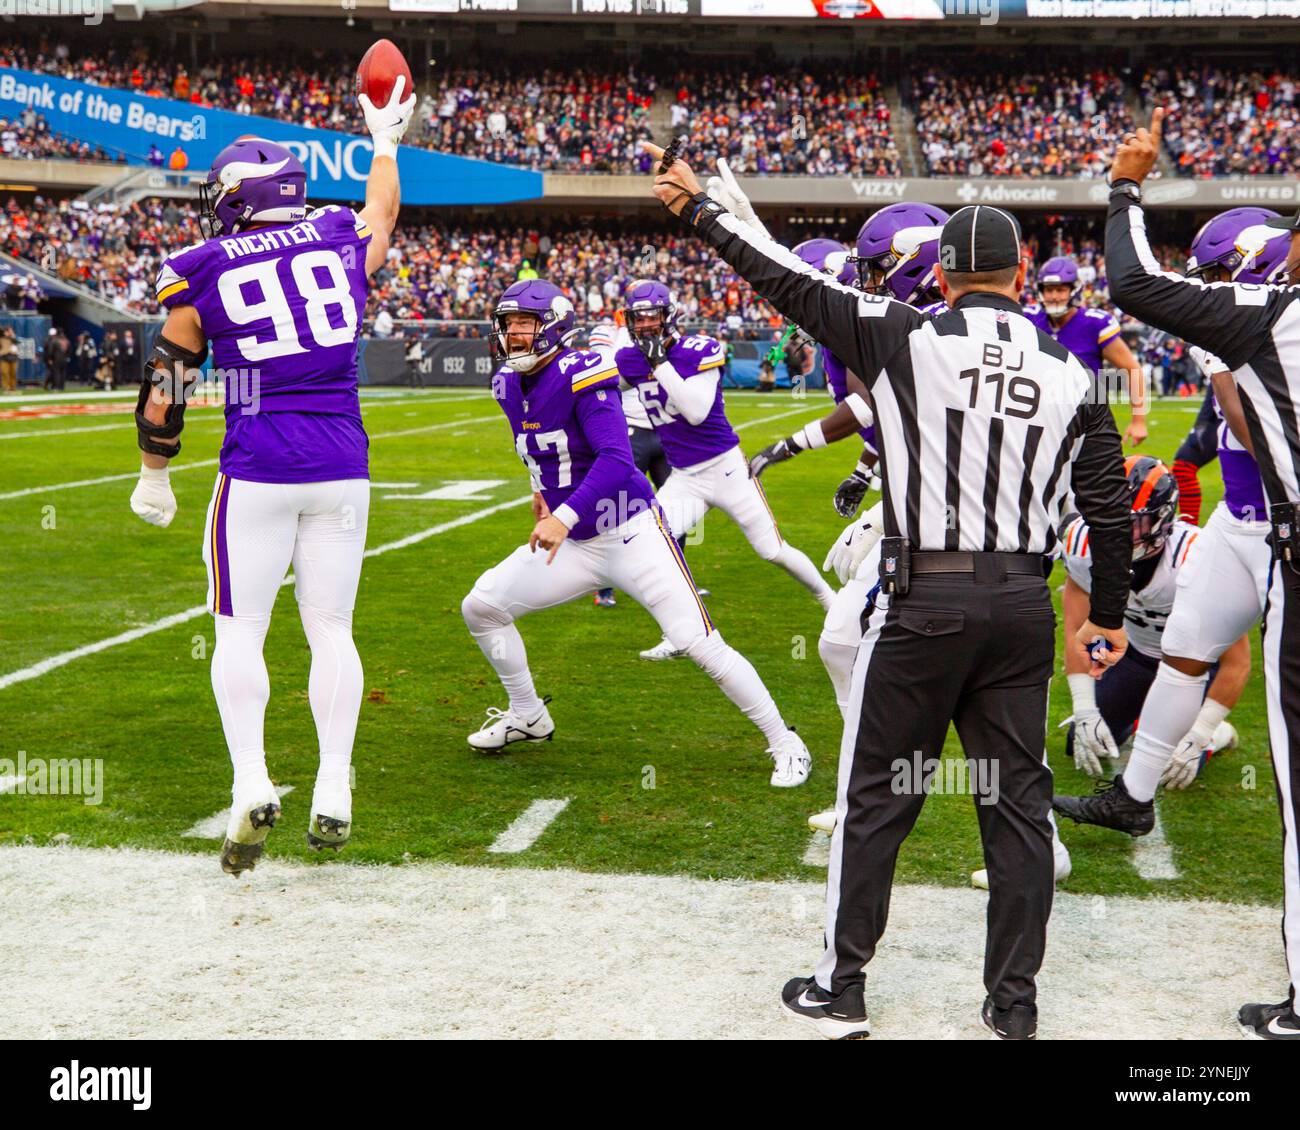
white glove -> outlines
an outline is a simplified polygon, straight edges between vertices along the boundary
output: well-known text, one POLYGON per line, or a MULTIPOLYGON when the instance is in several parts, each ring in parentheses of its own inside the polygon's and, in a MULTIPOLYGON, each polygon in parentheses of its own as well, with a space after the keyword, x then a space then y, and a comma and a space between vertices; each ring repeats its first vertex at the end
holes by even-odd
POLYGON ((706 193, 725 206, 729 212, 753 228, 766 238, 771 238, 769 232, 756 214, 750 201, 738 184, 725 158, 719 157, 716 163, 719 175, 709 177, 706 182, 706 193))
POLYGON ((1100 759, 1104 757, 1115 759, 1119 757, 1118 745, 1095 704, 1095 682, 1089 674, 1074 674, 1067 676, 1074 704, 1073 721, 1074 726, 1073 755, 1076 768, 1092 777, 1100 776, 1103 770, 1100 759))
POLYGON ((405 75, 398 75, 389 102, 385 107, 375 107, 366 94, 359 94, 358 99, 363 109, 367 128, 372 137, 374 157, 385 156, 396 158, 398 145, 405 133, 415 110, 417 98, 414 92, 402 101, 406 80, 405 75))
POLYGON ((1168 789, 1186 789, 1198 775, 1205 753, 1213 747, 1215 732, 1228 715, 1228 707, 1207 696, 1192 727, 1179 743, 1161 778, 1161 782, 1168 789))
POLYGON ((867 513, 849 524, 831 547, 823 565, 823 571, 834 571, 841 584, 845 584, 854 577, 860 565, 883 536, 882 502, 878 501, 867 513))
POLYGON ((142 465, 138 482, 131 496, 130 505, 134 513, 148 523, 164 528, 171 523, 177 510, 177 502, 169 482, 169 471, 168 467, 152 468, 142 465))

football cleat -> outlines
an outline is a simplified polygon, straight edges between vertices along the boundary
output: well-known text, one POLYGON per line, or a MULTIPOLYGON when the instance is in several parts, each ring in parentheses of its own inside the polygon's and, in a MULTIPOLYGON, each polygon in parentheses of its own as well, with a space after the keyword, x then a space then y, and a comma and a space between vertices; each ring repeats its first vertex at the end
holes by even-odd
MULTIPOLYGON (((1068 852, 1063 845, 1058 844, 1054 857, 1054 882, 1060 883, 1068 879, 1072 871, 1072 863, 1068 852)), ((989 890, 988 869, 979 869, 971 873, 971 885, 976 889, 989 890)))
POLYGON ((531 742, 550 741, 556 728, 547 708, 551 696, 543 697, 541 711, 528 720, 508 709, 504 711, 488 707, 486 721, 480 729, 468 736, 468 742, 473 748, 485 751, 498 751, 514 743, 524 741, 531 742))
POLYGON ((310 849, 317 851, 328 847, 338 852, 349 839, 351 828, 351 789, 347 779, 336 782, 317 781, 313 793, 307 839, 310 849))
POLYGON ((263 851, 264 842, 281 814, 279 796, 269 778, 238 795, 232 804, 225 838, 220 855, 221 869, 229 874, 236 875, 254 868, 263 851))
POLYGON ((990 997, 986 997, 981 1010, 981 1020, 992 1032, 995 1039, 1002 1040, 1036 1040, 1037 1020, 1036 1004, 1015 1004, 1006 1010, 995 1006, 990 997))
POLYGON ((1055 811, 1079 823, 1096 825, 1127 833, 1135 837, 1149 833, 1155 825, 1154 801, 1138 802, 1128 794, 1122 776, 1116 776, 1111 782, 1099 784, 1091 796, 1054 796, 1052 804, 1055 811))
POLYGON ((1293 1010, 1289 1000, 1274 1005, 1253 1003, 1242 1006, 1238 1014, 1238 1023, 1244 1035, 1253 1038, 1276 1040, 1300 1039, 1300 1018, 1293 1010))
POLYGON ((836 810, 832 808, 812 815, 808 819, 808 827, 815 832, 822 832, 828 835, 833 835, 837 822, 836 810))
POLYGON ((613 589, 601 589, 593 596, 593 602, 596 607, 602 607, 607 608, 616 606, 616 601, 613 589))
POLYGON ((664 661, 684 657, 687 652, 674 646, 667 638, 663 638, 658 644, 651 648, 640 651, 640 658, 651 661, 664 661))
POLYGON ((863 986, 860 982, 850 985, 837 996, 833 996, 821 988, 812 977, 791 979, 782 989, 782 1002, 786 1012, 815 1030, 825 1039, 866 1039, 869 1035, 869 1021, 865 1010, 863 986))
POLYGON ((811 768, 811 755, 803 741, 794 730, 790 729, 767 751, 775 764, 769 782, 775 787, 787 788, 802 785, 808 778, 811 768))

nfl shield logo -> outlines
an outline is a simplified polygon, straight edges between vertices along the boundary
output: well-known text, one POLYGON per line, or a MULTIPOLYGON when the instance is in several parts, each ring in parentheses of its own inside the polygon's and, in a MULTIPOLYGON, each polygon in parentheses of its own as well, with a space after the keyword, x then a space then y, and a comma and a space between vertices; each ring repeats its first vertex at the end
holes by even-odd
POLYGON ((606 392, 603 390, 599 390, 597 393, 597 399, 604 402, 607 398, 606 392))
POLYGON ((894 574, 896 571, 896 559, 892 557, 885 559, 885 572, 889 574, 894 574))
POLYGON ((1280 539, 1284 541, 1289 541, 1291 538, 1291 527, 1289 523, 1280 523, 1278 529, 1280 539))

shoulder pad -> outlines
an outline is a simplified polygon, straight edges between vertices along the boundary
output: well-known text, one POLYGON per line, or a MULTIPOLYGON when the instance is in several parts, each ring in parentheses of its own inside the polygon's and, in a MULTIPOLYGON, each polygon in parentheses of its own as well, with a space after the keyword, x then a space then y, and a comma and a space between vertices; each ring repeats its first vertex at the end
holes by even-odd
POLYGON ((341 206, 330 204, 318 207, 310 211, 305 218, 308 220, 313 220, 341 210, 341 206))
POLYGON ((163 306, 186 305, 192 303, 192 293, 190 289, 190 278, 198 268, 200 259, 197 253, 207 246, 206 240, 169 253, 160 266, 155 281, 155 298, 163 306))
POLYGON ((1084 316, 1092 318, 1110 321, 1112 316, 1107 311, 1094 307, 1085 307, 1083 310, 1084 316))
POLYGON ((569 377, 573 391, 577 392, 600 387, 617 388, 618 371, 612 357, 601 351, 589 349, 571 349, 563 351, 555 362, 562 373, 569 377))
POLYGON ((677 349, 681 350, 684 356, 692 361, 696 373, 718 367, 725 363, 725 351, 720 341, 707 335, 699 334, 681 338, 677 344, 677 349))

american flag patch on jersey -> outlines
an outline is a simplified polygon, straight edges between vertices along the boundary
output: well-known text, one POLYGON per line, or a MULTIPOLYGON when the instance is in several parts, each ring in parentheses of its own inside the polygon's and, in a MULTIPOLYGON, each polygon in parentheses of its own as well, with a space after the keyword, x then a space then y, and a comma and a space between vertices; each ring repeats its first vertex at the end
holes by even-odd
POLYGON ((293 183, 283 182, 279 186, 279 194, 282 196, 294 196, 296 193, 296 188, 293 183))

